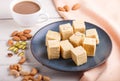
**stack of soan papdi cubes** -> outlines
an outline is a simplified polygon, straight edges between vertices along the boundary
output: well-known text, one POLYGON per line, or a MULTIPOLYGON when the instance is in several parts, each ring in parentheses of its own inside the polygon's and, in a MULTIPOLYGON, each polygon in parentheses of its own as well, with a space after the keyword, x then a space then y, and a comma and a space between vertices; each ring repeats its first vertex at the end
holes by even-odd
POLYGON ((67 59, 72 58, 72 59, 75 63, 78 66, 83 64, 87 62, 87 56, 95 56, 96 46, 96 44, 99 44, 99 39, 98 34, 95 28, 87 29, 86 31, 85 23, 84 21, 78 20, 74 20, 72 23, 72 27, 70 23, 63 24, 59 25, 59 32, 54 31, 50 30, 49 29, 46 35, 46 42, 48 57, 49 60, 54 59, 59 59, 60 57, 60 55, 63 59, 67 59))

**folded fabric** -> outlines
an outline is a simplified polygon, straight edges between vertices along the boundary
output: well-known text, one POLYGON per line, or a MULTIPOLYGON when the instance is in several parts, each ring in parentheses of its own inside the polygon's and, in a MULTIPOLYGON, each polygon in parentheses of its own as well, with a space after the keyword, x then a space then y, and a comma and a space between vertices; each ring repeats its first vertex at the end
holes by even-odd
MULTIPOLYGON (((84 73, 80 80, 81 81, 120 81, 120 32, 118 28, 118 30, 114 28, 117 28, 115 24, 103 14, 98 13, 100 12, 100 11, 96 9, 95 11, 91 6, 88 6, 88 3, 82 0, 53 0, 53 1, 55 5, 56 9, 62 18, 66 20, 71 19, 81 19, 95 24, 99 26, 107 32, 110 37, 112 41, 112 45, 113 45, 111 53, 109 57, 105 63, 93 69, 91 69, 85 72, 84 73), (80 8, 77 10, 71 10, 68 12, 58 11, 58 7, 63 7, 64 5, 68 5, 70 8, 71 9, 74 4, 75 4, 78 3, 80 4, 80 8)), ((86 1, 90 2, 89 0, 86 1)), ((94 6, 94 3, 93 4, 94 6)))

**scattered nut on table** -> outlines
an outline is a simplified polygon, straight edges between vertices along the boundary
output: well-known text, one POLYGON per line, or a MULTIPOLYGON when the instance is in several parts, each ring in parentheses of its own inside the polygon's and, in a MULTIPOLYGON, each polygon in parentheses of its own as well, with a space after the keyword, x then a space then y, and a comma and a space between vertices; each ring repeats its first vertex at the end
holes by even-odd
POLYGON ((19 31, 15 31, 11 34, 12 40, 17 41, 24 41, 28 40, 32 38, 32 37, 31 33, 30 35, 31 31, 30 29, 25 29, 25 30, 18 32, 19 31))
POLYGON ((61 11, 65 12, 65 9, 62 7, 58 7, 58 10, 61 11))
POLYGON ((24 36, 20 36, 20 40, 22 41, 26 41, 27 39, 28 38, 24 36))
POLYGON ((24 52, 20 52, 18 55, 18 56, 23 57, 24 56, 24 52))
POLYGON ((23 35, 24 35, 23 31, 19 32, 15 35, 17 35, 19 37, 23 35))
POLYGON ((16 77, 20 76, 20 73, 16 70, 10 70, 10 74, 15 76, 16 77))
POLYGON ((18 31, 14 31, 11 35, 11 37, 16 36, 18 33, 18 31))
POLYGON ((32 38, 32 35, 30 34, 24 34, 25 38, 26 36, 28 40, 32 38))
POLYGON ((31 69, 30 75, 34 76, 35 75, 39 72, 38 71, 36 68, 32 68, 32 71, 31 69))
POLYGON ((14 55, 12 53, 8 53, 7 55, 8 57, 12 57, 14 55))
MULTIPOLYGON (((26 52, 24 52, 27 47, 27 43, 26 41, 32 38, 31 31, 30 29, 27 29, 23 31, 18 32, 20 31, 14 31, 11 35, 12 39, 8 40, 7 45, 9 46, 8 51, 9 51, 13 52, 11 53, 8 53, 9 58, 10 57, 13 55, 12 53, 16 54, 18 54, 18 56, 22 56, 21 57, 17 64, 13 64, 9 66, 9 68, 10 74, 16 77, 22 76, 23 77, 22 81, 50 81, 50 78, 46 76, 42 77, 44 76, 40 74, 38 74, 38 70, 36 68, 32 68, 30 72, 28 71, 24 71, 22 67, 22 64, 25 63, 26 59, 25 55, 24 53, 26 52)), ((68 10, 69 9, 65 10, 68 11, 68 10)))
POLYGON ((64 8, 66 12, 70 11, 70 9, 68 5, 66 5, 62 8, 64 8))
POLYGON ((13 40, 9 39, 7 43, 8 46, 13 46, 14 43, 13 40))
POLYGON ((24 76, 22 81, 28 81, 32 80, 33 81, 34 79, 34 77, 29 75, 30 76, 24 76))
POLYGON ((72 10, 76 10, 80 8, 80 5, 81 4, 77 3, 73 5, 72 10))
POLYGON ((20 41, 20 37, 16 36, 13 36, 12 40, 16 41, 20 41))
POLYGON ((23 31, 25 34, 28 34, 32 31, 29 29, 27 29, 23 31))
POLYGON ((9 68, 11 70, 21 71, 22 70, 22 66, 19 64, 12 64, 14 65, 10 65, 9 68))
POLYGON ((23 55, 23 58, 22 56, 18 63, 21 64, 23 64, 26 60, 26 59, 23 55))
POLYGON ((30 74, 30 72, 26 71, 22 71, 24 70, 20 71, 20 75, 25 76, 31 75, 30 74))

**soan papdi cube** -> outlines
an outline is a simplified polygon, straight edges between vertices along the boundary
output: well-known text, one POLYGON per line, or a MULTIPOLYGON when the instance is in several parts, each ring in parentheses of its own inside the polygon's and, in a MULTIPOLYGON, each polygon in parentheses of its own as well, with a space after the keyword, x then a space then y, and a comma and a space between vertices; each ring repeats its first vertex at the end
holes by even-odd
POLYGON ((47 49, 48 57, 49 61, 51 59, 58 59, 60 56, 60 41, 56 40, 48 40, 48 44, 47 49))
POLYGON ((83 20, 74 20, 72 24, 74 31, 74 32, 78 32, 85 33, 86 28, 85 23, 83 20))
POLYGON ((61 38, 60 33, 55 31, 49 30, 48 31, 46 35, 46 47, 47 45, 48 40, 59 40, 60 42, 61 38))
POLYGON ((61 57, 62 55, 63 59, 66 59, 71 58, 71 54, 70 51, 73 47, 71 43, 67 40, 64 40, 60 42, 61 53, 61 57))
POLYGON ((99 37, 96 29, 92 28, 94 29, 87 29, 86 32, 86 37, 95 38, 96 38, 96 43, 99 44, 99 37))
POLYGON ((83 44, 83 46, 86 51, 88 56, 95 56, 96 48, 96 39, 94 38, 85 38, 83 44))
POLYGON ((76 33, 72 35, 69 39, 72 44, 74 47, 79 46, 83 44, 83 39, 84 41, 85 35, 83 33, 77 32, 76 33))
POLYGON ((81 65, 87 62, 87 55, 85 50, 82 46, 78 46, 78 47, 71 49, 71 53, 72 59, 75 63, 77 66, 81 65))
POLYGON ((63 24, 59 26, 59 30, 61 34, 62 38, 62 40, 65 40, 69 38, 73 33, 73 28, 70 23, 66 23, 68 24, 63 24))

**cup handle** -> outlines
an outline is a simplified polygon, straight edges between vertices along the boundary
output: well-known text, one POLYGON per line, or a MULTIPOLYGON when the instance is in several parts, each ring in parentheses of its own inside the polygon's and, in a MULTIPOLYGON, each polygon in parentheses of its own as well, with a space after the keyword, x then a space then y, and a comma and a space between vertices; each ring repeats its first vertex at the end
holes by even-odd
POLYGON ((38 19, 38 23, 41 23, 47 21, 49 17, 47 13, 42 13, 39 15, 40 19, 38 19))

